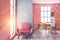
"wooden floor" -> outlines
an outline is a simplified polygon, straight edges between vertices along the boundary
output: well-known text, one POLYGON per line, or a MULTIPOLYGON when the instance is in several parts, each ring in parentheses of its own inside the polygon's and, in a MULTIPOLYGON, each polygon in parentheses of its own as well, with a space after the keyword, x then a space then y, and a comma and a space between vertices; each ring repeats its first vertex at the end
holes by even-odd
POLYGON ((23 38, 23 35, 20 36, 19 39, 17 37, 19 36, 17 36, 12 40, 60 40, 60 31, 55 31, 58 32, 54 35, 53 33, 52 35, 50 31, 47 32, 46 30, 44 34, 42 33, 45 31, 42 32, 38 30, 35 32, 34 32, 32 36, 34 36, 30 39, 27 39, 23 38))

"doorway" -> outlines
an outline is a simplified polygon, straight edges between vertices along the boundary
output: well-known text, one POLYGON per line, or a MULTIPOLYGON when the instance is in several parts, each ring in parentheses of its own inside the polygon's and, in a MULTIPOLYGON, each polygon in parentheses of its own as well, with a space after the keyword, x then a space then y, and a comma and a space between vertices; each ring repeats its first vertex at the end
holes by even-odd
POLYGON ((52 25, 48 23, 51 23, 51 7, 49 6, 41 6, 40 8, 41 12, 40 10, 41 14, 39 15, 41 15, 40 19, 41 17, 41 27, 39 28, 43 29, 41 31, 43 35, 45 35, 50 31, 46 28, 48 28, 46 25, 52 25), (47 23, 48 24, 46 24, 46 23, 47 23))
POLYGON ((15 21, 16 17, 15 6, 15 1, 17 0, 10 0, 10 40, 15 34, 16 27, 15 23, 16 25, 16 19, 15 21))

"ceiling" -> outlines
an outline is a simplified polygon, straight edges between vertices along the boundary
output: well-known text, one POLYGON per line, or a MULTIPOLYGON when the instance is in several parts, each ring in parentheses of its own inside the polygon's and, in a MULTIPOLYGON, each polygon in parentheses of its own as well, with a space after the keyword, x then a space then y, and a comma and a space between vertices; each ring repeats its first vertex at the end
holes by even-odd
POLYGON ((60 0, 33 0, 33 3, 37 3, 44 4, 53 4, 60 3, 60 0))

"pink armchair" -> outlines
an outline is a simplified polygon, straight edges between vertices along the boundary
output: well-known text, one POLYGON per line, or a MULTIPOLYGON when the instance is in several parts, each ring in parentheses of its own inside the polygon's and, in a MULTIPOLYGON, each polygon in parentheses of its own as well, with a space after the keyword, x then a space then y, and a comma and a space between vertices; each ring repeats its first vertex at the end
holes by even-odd
POLYGON ((20 28, 17 28, 18 40, 20 35, 31 34, 33 29, 34 28, 31 28, 29 23, 22 23, 20 28))

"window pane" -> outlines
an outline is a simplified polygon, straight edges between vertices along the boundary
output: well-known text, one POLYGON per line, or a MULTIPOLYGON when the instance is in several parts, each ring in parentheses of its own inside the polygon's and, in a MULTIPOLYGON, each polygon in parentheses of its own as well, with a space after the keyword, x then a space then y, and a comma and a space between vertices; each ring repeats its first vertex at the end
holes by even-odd
POLYGON ((43 17, 44 16, 42 11, 41 13, 41 17, 43 17))
POLYGON ((41 11, 45 10, 44 9, 43 5, 41 8, 41 11))
POLYGON ((45 23, 46 22, 46 18, 44 18, 43 22, 45 23))
POLYGON ((45 22, 47 22, 47 18, 43 18, 45 19, 45 22))
POLYGON ((50 17, 51 16, 51 12, 48 12, 48 15, 46 16, 50 17))
POLYGON ((48 22, 51 22, 51 20, 52 19, 48 18, 48 22))
POLYGON ((41 22, 43 22, 43 20, 45 19, 41 18, 41 22))
POLYGON ((48 16, 47 12, 44 12, 44 17, 47 17, 48 16))
POLYGON ((47 9, 48 7, 48 11, 51 11, 51 7, 48 6, 47 9))
POLYGON ((47 12, 48 11, 47 6, 44 6, 44 12, 47 12))

